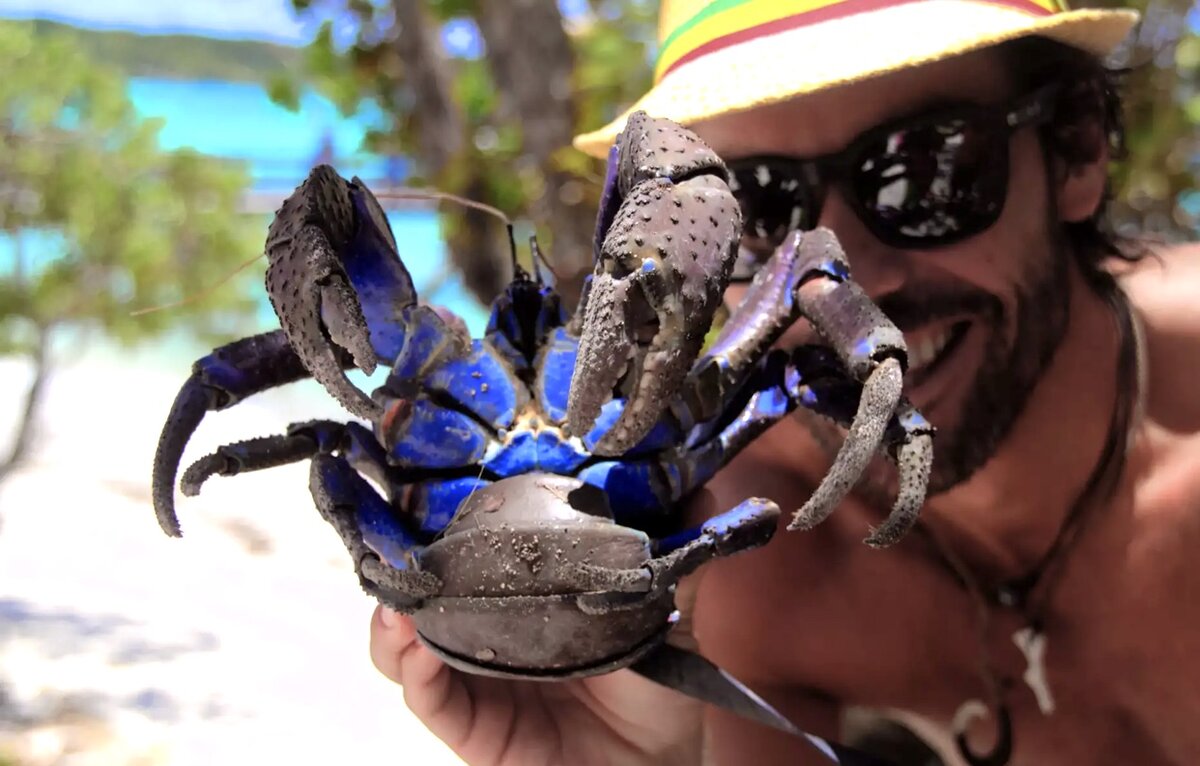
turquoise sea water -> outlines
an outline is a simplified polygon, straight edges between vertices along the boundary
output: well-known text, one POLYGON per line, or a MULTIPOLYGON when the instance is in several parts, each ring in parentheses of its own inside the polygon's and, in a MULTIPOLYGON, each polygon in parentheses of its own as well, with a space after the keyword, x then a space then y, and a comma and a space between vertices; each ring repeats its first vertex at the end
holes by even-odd
MULTIPOLYGON (((248 163, 256 190, 290 190, 296 186, 318 160, 331 163, 344 177, 359 176, 369 183, 402 182, 406 166, 404 159, 380 157, 361 150, 366 131, 383 125, 383 115, 370 103, 352 117, 343 116, 329 100, 311 90, 302 94, 297 112, 273 103, 260 85, 215 81, 189 81, 137 78, 130 81, 129 96, 141 116, 166 120, 159 138, 164 149, 188 147, 209 155, 239 159, 248 163)), ((423 299, 448 307, 461 315, 474 332, 481 332, 486 320, 483 308, 466 293, 456 275, 441 281, 446 256, 438 219, 432 211, 406 210, 388 214, 403 258, 423 299), (430 295, 421 288, 437 278, 441 286, 430 295)), ((264 302, 264 313, 273 320, 264 302)))
POLYGON ((367 131, 384 124, 379 110, 368 105, 361 114, 344 118, 330 101, 310 90, 301 96, 299 110, 294 112, 271 102, 263 88, 257 84, 215 81, 185 81, 138 77, 129 82, 129 95, 138 113, 145 117, 164 118, 165 124, 159 138, 165 149, 189 147, 206 154, 248 161, 257 188, 291 188, 302 179, 320 153, 332 154, 333 163, 345 176, 356 174, 368 180, 402 177, 405 163, 363 153, 359 148, 367 131))
MULTIPOLYGON (((344 117, 330 101, 311 91, 302 96, 298 112, 274 104, 260 86, 247 83, 134 78, 129 84, 129 96, 141 117, 163 119, 159 143, 166 150, 188 147, 213 156, 237 159, 247 163, 255 190, 284 194, 301 182, 316 161, 330 162, 343 176, 358 175, 370 184, 402 181, 406 164, 403 159, 374 156, 360 150, 366 131, 381 124, 382 114, 369 106, 354 117, 344 117)), ((486 323, 486 310, 465 291, 457 274, 443 279, 446 252, 438 219, 431 210, 407 209, 389 213, 389 222, 422 300, 448 307, 463 317, 475 335, 481 333, 486 323), (423 288, 436 280, 438 287, 431 293, 423 288)), ((26 263, 45 264, 62 252, 61 237, 52 232, 26 231, 14 238, 0 237, 0 273, 12 267, 18 246, 26 263)), ((247 333, 278 326, 264 293, 256 323, 247 333)), ((188 344, 176 336, 167 345, 185 348, 188 344)), ((264 238, 268 218, 263 218, 264 238)))

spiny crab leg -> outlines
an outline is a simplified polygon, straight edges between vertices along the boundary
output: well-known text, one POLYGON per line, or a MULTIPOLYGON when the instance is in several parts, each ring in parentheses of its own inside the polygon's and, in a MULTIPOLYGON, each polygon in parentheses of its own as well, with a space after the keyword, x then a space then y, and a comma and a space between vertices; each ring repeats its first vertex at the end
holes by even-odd
POLYGON ((637 444, 650 430, 680 386, 702 346, 732 269, 741 227, 741 213, 727 183, 728 173, 722 161, 698 138, 673 123, 638 112, 631 115, 612 153, 596 237, 602 240, 584 309, 585 317, 568 404, 568 427, 572 433, 585 435, 627 371, 634 388, 618 420, 593 449, 596 454, 617 456, 637 444))
POLYGON ((925 499, 933 461, 933 429, 909 403, 902 401, 896 417, 901 426, 904 437, 890 440, 896 444, 891 453, 898 468, 899 480, 899 490, 888 518, 866 538, 865 542, 874 547, 886 547, 900 540, 915 523, 925 499))
MULTIPOLYGON (((888 520, 866 540, 869 545, 882 546, 894 542, 911 526, 924 499, 930 466, 932 427, 901 397, 908 354, 903 335, 850 277, 848 260, 831 230, 821 228, 808 232, 796 232, 768 261, 708 352, 697 362, 682 391, 692 418, 701 422, 721 412, 763 354, 798 318, 806 318, 852 379, 862 384, 847 438, 820 485, 790 523, 789 530, 809 529, 827 518, 853 486, 884 442, 894 446, 893 456, 899 466, 901 489, 888 520), (889 433, 889 423, 902 422, 908 427, 889 433)), ((814 400, 809 406, 840 421, 844 418, 825 402, 814 400)))
POLYGON ((901 400, 904 373, 907 366, 907 349, 903 334, 850 278, 848 260, 831 230, 819 228, 810 232, 794 234, 791 246, 798 251, 798 268, 802 274, 815 275, 797 286, 795 297, 798 310, 835 352, 849 373, 863 385, 858 409, 847 436, 832 465, 809 500, 794 516, 789 529, 808 529, 823 521, 850 491, 882 443, 886 426, 901 400))
POLYGON ((901 393, 903 382, 903 373, 897 360, 892 358, 883 361, 864 384, 858 408, 847 435, 832 464, 819 485, 801 509, 796 512, 788 526, 789 530, 807 530, 824 521, 847 495, 866 468, 882 443, 886 427, 901 393))
MULTIPOLYGON (((227 409, 251 395, 306 378, 309 373, 281 330, 239 340, 221 347, 196 362, 191 375, 178 393, 161 433, 153 462, 152 491, 153 503, 160 525, 166 534, 178 537, 181 533, 174 506, 174 483, 185 448, 207 412, 227 409)), ((349 354, 338 349, 336 358, 344 366, 350 366, 349 354)))

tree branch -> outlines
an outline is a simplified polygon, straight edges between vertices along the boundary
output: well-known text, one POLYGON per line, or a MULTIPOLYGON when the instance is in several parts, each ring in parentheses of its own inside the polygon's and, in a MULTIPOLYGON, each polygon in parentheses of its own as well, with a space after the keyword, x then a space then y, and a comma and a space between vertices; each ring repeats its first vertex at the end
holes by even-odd
POLYGON ((27 391, 14 439, 8 456, 0 465, 0 483, 3 483, 26 457, 33 439, 36 416, 50 371, 50 347, 51 327, 39 324, 35 329, 36 334, 31 361, 33 365, 33 378, 27 391))
POLYGON ((573 49, 557 4, 541 0, 512 0, 504 3, 492 2, 480 3, 478 20, 489 68, 495 81, 502 120, 521 125, 523 160, 539 168, 546 184, 544 193, 532 200, 530 213, 537 223, 553 225, 550 258, 558 274, 568 283, 557 286, 566 301, 573 306, 583 274, 591 270, 595 211, 586 205, 579 180, 557 166, 556 155, 570 146, 576 122, 576 106, 572 90, 572 75, 575 64, 573 49))
POLYGON ((397 28, 394 49, 403 66, 405 82, 412 90, 419 111, 413 115, 417 145, 417 157, 430 175, 438 175, 462 151, 465 139, 465 118, 453 95, 453 74, 448 60, 440 46, 438 28, 421 2, 414 0, 392 0, 397 28))

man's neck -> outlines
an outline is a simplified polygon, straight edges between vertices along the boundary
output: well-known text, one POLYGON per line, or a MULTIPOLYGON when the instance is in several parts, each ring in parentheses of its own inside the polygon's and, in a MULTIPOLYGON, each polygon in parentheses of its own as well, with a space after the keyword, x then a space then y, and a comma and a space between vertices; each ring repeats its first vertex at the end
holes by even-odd
POLYGON ((1116 382, 1120 340, 1111 306, 1072 273, 1072 308, 1062 343, 999 451, 970 481, 947 493, 929 499, 921 517, 985 580, 993 582, 1015 580, 1029 573, 1046 556, 1100 460, 1109 431, 1117 395, 1116 382))

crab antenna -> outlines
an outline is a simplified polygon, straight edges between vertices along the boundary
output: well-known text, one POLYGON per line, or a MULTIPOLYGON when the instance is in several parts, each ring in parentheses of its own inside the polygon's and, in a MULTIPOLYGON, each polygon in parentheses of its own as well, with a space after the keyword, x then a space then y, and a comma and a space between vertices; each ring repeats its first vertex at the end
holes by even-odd
POLYGON ((484 212, 493 216, 511 226, 511 222, 509 218, 504 212, 493 206, 450 193, 409 187, 398 187, 392 190, 374 194, 379 199, 393 199, 397 200, 412 199, 443 201, 447 201, 484 212))
POLYGON ((541 251, 536 239, 536 235, 531 235, 529 239, 529 244, 531 256, 531 262, 536 283, 539 287, 543 286, 543 277, 541 265, 546 261, 541 251))
POLYGON ((134 317, 180 307, 203 299, 209 296, 239 273, 243 271, 265 255, 264 250, 236 267, 213 284, 195 293, 188 295, 174 302, 138 309, 130 312, 129 316, 134 317))
POLYGON ((534 265, 538 273, 539 284, 541 284, 542 277, 541 270, 543 267, 556 284, 561 281, 559 276, 548 259, 544 254, 537 242, 536 235, 531 235, 530 240, 530 248, 534 265))
POLYGON ((513 223, 510 221, 506 223, 506 228, 510 245, 510 253, 513 270, 513 280, 516 281, 524 279, 528 279, 528 274, 519 263, 513 223))

